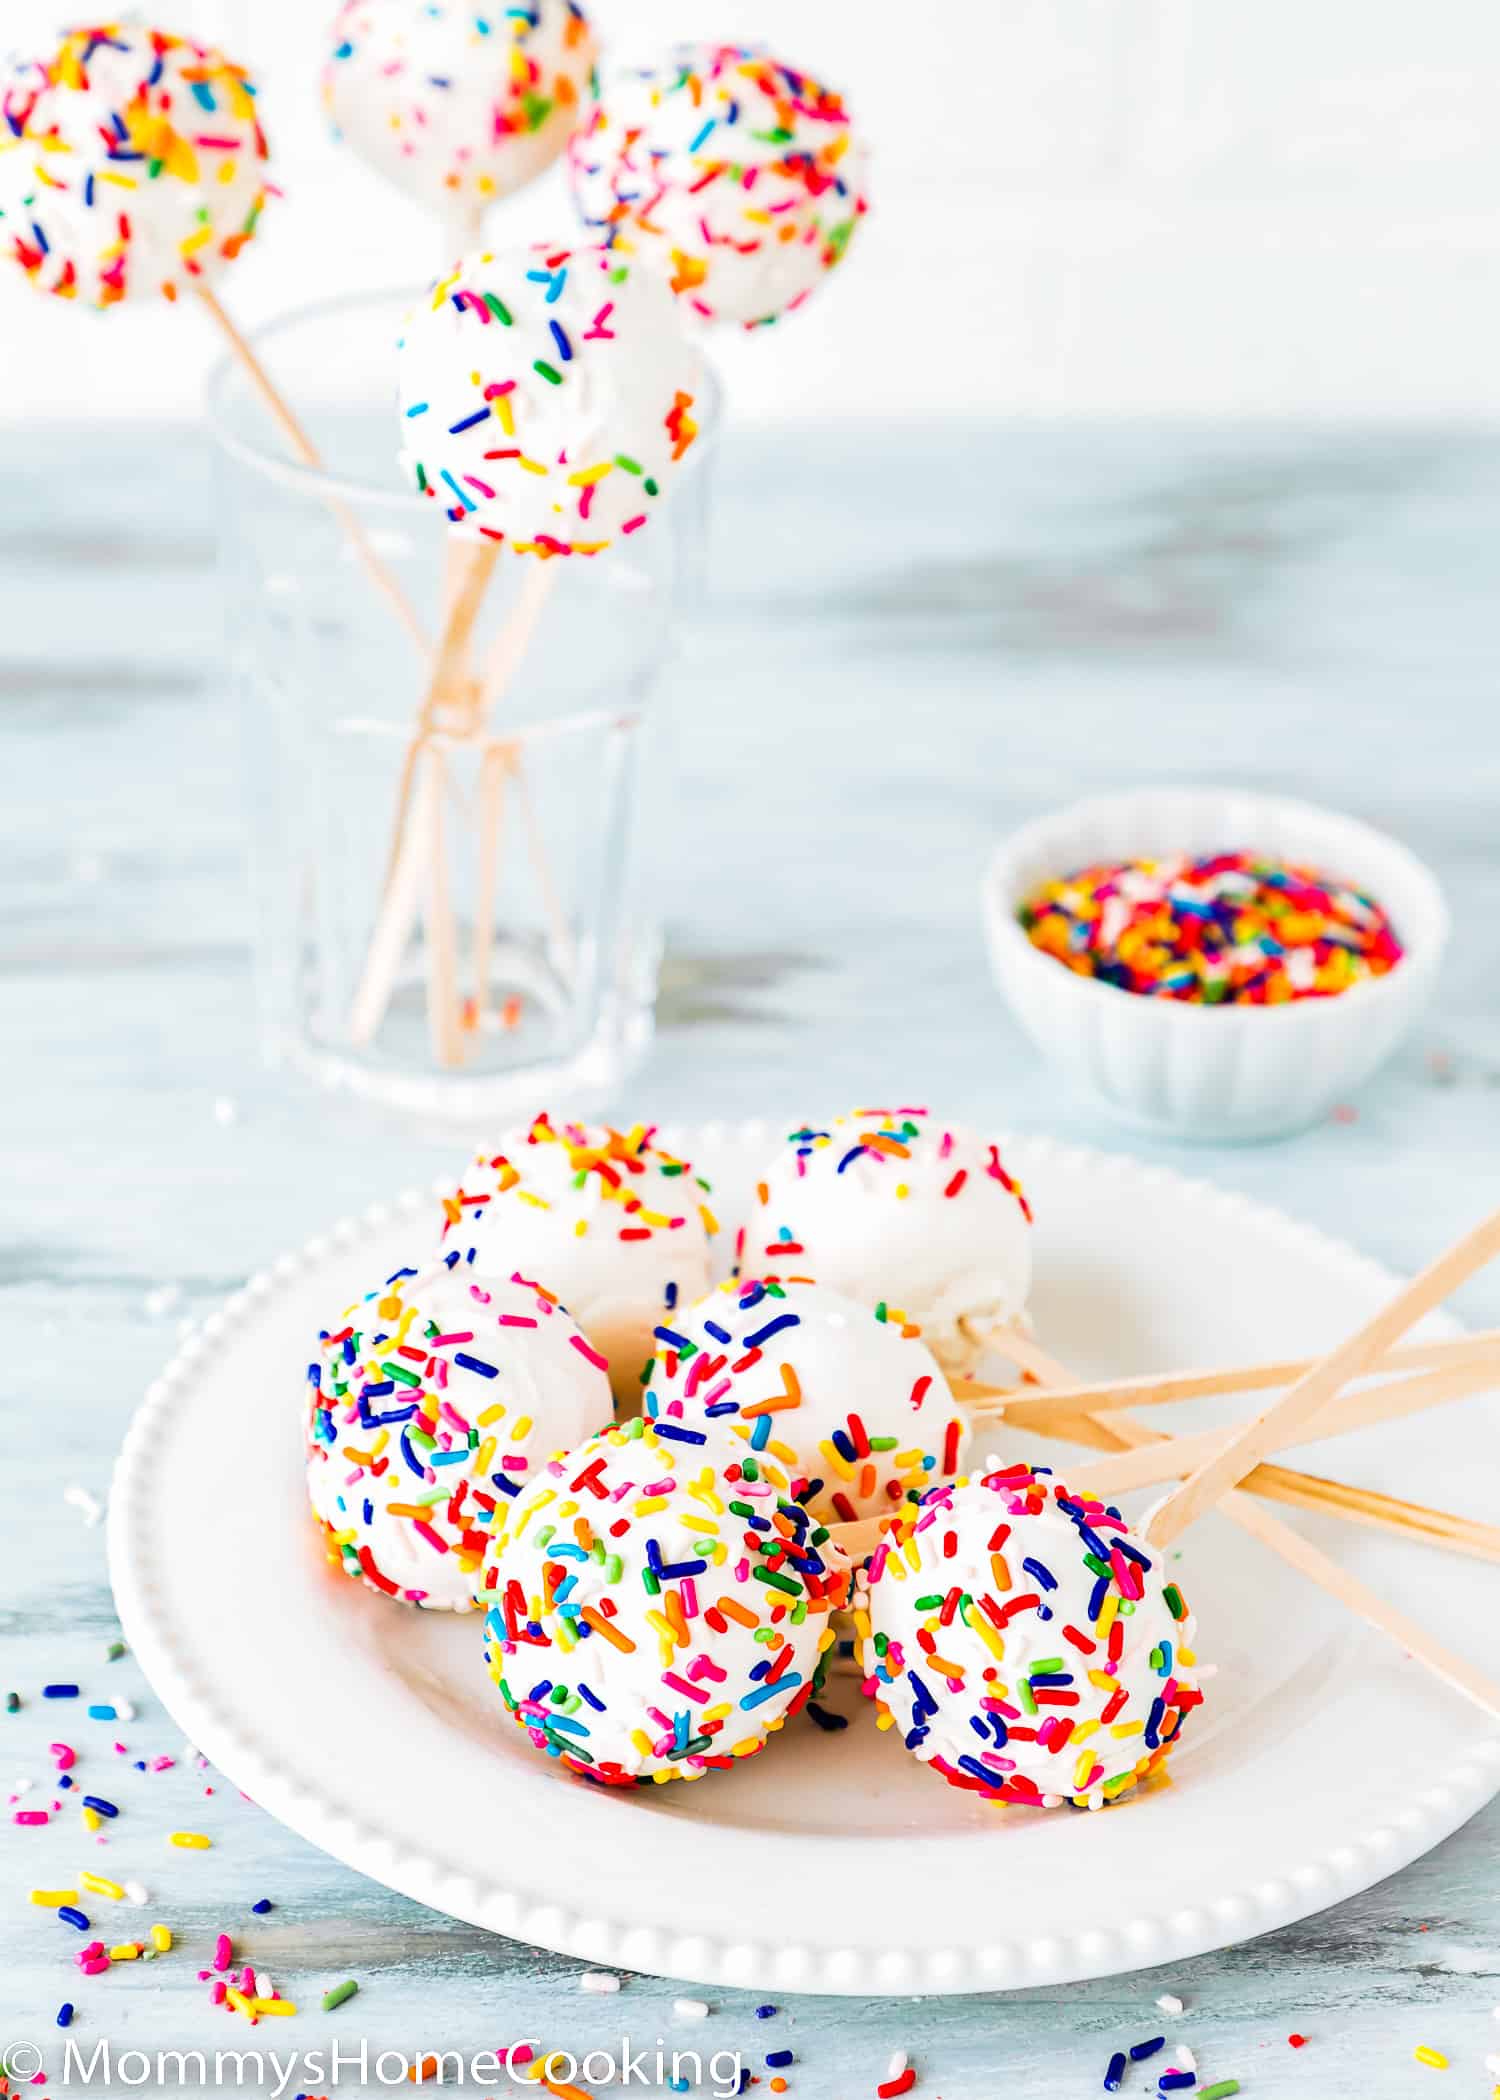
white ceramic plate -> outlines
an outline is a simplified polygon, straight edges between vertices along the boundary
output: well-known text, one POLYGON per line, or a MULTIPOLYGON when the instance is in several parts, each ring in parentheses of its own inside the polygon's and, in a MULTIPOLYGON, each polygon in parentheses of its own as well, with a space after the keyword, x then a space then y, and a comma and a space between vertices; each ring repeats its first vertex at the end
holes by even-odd
MULTIPOLYGON (((748 1765, 692 1784, 621 1792, 586 1787, 536 1755, 502 1714, 481 1662, 480 1620, 403 1611, 329 1569, 303 1503, 299 1374, 320 1321, 428 1243, 436 1221, 431 1194, 414 1191, 284 1256, 200 1326, 144 1400, 118 1463, 110 1510, 111 1568, 124 1631, 175 1720, 226 1775, 281 1820, 345 1862, 438 1910, 573 1956, 712 1984, 825 1992, 956 1992, 1070 1980, 1184 1958, 1300 1918, 1387 1875, 1451 1832, 1500 1788, 1500 1731, 1214 1517, 1190 1534, 1181 1577, 1200 1618, 1200 1652, 1221 1666, 1172 1766, 1176 1784, 1100 1815, 996 1810, 948 1788, 875 1727, 852 1677, 835 1680, 828 1702, 853 1717, 844 1734, 821 1734, 804 1718, 748 1765), (275 1639, 229 1638, 227 1613, 238 1597, 275 1639)), ((1349 1249, 1258 1205, 1132 1161, 1025 1140, 1012 1148, 1040 1217, 1035 1318, 1049 1348, 1090 1375, 1325 1347, 1375 1307, 1394 1279, 1349 1249)), ((1372 1485, 1477 1514, 1474 1432, 1492 1436, 1500 1406, 1489 1396, 1317 1452, 1317 1462, 1372 1485)), ((1474 1654, 1493 1653, 1500 1570, 1305 1518, 1321 1542, 1474 1654)), ((735 1126, 673 1137, 709 1173, 731 1219, 769 1145, 765 1127, 735 1126)))

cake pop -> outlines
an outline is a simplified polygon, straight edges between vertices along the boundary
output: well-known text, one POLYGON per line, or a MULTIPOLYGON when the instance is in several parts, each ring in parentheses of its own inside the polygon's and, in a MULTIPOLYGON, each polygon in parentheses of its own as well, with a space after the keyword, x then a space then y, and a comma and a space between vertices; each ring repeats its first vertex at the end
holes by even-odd
POLYGON ((478 1261, 490 1267, 517 1265, 546 1279, 598 1350, 608 1358, 618 1399, 639 1404, 643 1368, 655 1349, 655 1328, 710 1289, 710 1247, 718 1226, 707 1200, 712 1192, 690 1165, 657 1145, 655 1131, 639 1124, 629 1132, 578 1123, 555 1124, 543 1113, 525 1130, 510 1135, 498 1151, 481 1151, 444 1203, 443 1246, 476 1249, 478 1261))
POLYGON ((399 352, 400 405, 405 436, 403 459, 421 492, 440 500, 454 529, 532 555, 596 554, 644 526, 698 432, 692 411, 704 385, 701 360, 680 334, 669 297, 649 274, 601 249, 539 245, 507 252, 471 254, 435 288, 429 303, 407 326, 399 352))
POLYGON ((49 60, 18 66, 0 98, 0 225, 14 257, 39 289, 98 307, 161 294, 174 299, 183 284, 203 285, 223 271, 252 237, 267 196, 267 144, 257 116, 254 84, 245 72, 211 48, 132 21, 70 31, 49 60))
POLYGON ((739 1239, 739 1262, 750 1274, 780 1274, 785 1265, 865 1302, 894 1305, 920 1326, 924 1340, 952 1376, 972 1376, 990 1328, 1021 1321, 1031 1283, 1031 1209, 994 1143, 923 1108, 861 1109, 822 1128, 794 1129, 758 1184, 755 1202, 739 1239))
POLYGON ((957 1473, 969 1428, 938 1365, 914 1330, 822 1285, 791 1277, 726 1283, 695 1307, 657 1328, 659 1349, 646 1384, 645 1415, 660 1424, 714 1429, 754 1453, 766 1452, 792 1475, 794 1494, 823 1521, 851 1522, 892 1512, 903 1499, 957 1473))
POLYGON ((849 1564, 795 1499, 785 1474, 766 1457, 727 1451, 700 1428, 636 1420, 556 1458, 498 1518, 482 1574, 489 1670, 513 1718, 538 1748, 589 1779, 609 1784, 695 1779, 754 1754, 813 1697, 835 1640, 830 1614, 846 1602, 849 1564))
POLYGON ((402 1269, 350 1306, 319 1340, 317 1357, 308 1370, 307 1436, 309 1497, 336 1566, 386 1595, 430 1609, 472 1609, 484 1549, 496 1512, 521 1493, 547 1454, 587 1436, 611 1418, 607 1365, 547 1290, 518 1276, 495 1276, 452 1253, 426 1270, 402 1269))
POLYGON ((1044 1468, 1018 1464, 932 1489, 916 1507, 901 1511, 874 1554, 855 1613, 860 1663, 883 1726, 898 1728, 908 1749, 952 1784, 990 1800, 1036 1807, 1104 1807, 1156 1771, 1175 1748, 1188 1713, 1203 1700, 1195 1675, 1194 1621, 1160 1554, 1129 1529, 1116 1509, 1070 1493, 1044 1468))
POLYGON ((680 45, 659 66, 621 70, 606 80, 569 148, 575 199, 584 224, 623 256, 636 256, 665 278, 693 312, 708 321, 760 326, 801 305, 843 256, 864 206, 864 153, 840 97, 807 75, 751 48, 706 42, 680 45))
POLYGON ((336 131, 376 173, 472 236, 487 205, 529 183, 560 155, 579 116, 594 58, 594 41, 586 17, 574 0, 532 0, 498 9, 468 0, 346 0, 335 20, 323 81, 324 104, 336 131))

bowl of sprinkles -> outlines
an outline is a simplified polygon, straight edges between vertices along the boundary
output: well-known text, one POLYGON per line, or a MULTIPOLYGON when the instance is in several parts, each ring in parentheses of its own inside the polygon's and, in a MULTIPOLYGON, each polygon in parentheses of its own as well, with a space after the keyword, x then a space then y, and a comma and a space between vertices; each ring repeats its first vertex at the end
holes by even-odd
POLYGON ((1224 789, 1164 788, 1091 799, 1024 827, 994 853, 985 881, 984 902, 993 971, 1015 1014, 1045 1054, 1125 1121, 1153 1132, 1202 1141, 1254 1141, 1303 1129, 1333 1113, 1393 1052, 1426 1002, 1447 937, 1449 916, 1435 875, 1400 842, 1354 819, 1301 802, 1224 789))

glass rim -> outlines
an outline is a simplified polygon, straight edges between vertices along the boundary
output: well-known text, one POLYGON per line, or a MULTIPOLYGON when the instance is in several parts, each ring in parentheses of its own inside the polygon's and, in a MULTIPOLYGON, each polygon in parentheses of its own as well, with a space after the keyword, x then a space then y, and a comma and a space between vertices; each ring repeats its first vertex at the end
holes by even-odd
MULTIPOLYGON (((414 489, 394 488, 333 471, 324 466, 310 467, 278 450, 274 426, 267 417, 267 441, 262 445, 234 428, 229 401, 234 384, 245 381, 244 367, 236 353, 228 348, 213 362, 204 385, 204 405, 210 434, 224 453, 274 482, 327 499, 357 502, 364 507, 430 513, 431 505, 414 489)), ((377 287, 337 294, 281 311, 245 333, 245 340, 258 353, 295 328, 345 310, 401 301, 414 305, 429 288, 425 285, 377 287)), ((710 358, 699 345, 706 383, 704 429, 687 469, 691 473, 717 433, 723 408, 724 387, 710 358)), ((396 425, 394 372, 392 380, 392 423, 396 425)))

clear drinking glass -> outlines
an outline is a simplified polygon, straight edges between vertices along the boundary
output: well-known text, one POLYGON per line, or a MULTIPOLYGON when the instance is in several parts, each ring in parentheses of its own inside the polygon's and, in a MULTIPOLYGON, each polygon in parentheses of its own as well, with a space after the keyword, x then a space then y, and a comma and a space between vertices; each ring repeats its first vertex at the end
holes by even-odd
POLYGON ((440 714, 419 741, 419 714, 456 558, 439 506, 412 493, 398 470, 393 348, 417 293, 388 291, 323 303, 275 321, 254 345, 317 451, 322 471, 296 464, 237 360, 225 360, 210 379, 209 410, 221 457, 219 513, 232 671, 243 705, 261 1025, 268 1054, 325 1084, 428 1117, 475 1121, 560 1096, 583 1105, 610 1092, 650 1042, 661 942, 652 843, 664 835, 666 741, 656 699, 681 611, 699 583, 720 395, 712 379, 696 412, 701 434, 651 525, 593 559, 500 559, 475 634, 470 670, 503 686, 490 707, 440 714))

